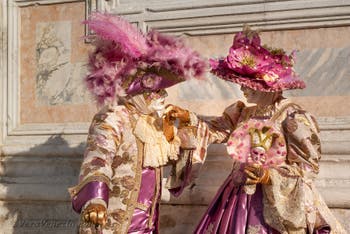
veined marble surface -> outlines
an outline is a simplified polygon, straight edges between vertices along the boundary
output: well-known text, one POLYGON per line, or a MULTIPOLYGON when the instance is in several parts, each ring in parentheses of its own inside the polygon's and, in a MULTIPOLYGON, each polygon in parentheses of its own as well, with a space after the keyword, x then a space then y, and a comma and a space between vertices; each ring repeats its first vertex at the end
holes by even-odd
MULTIPOLYGON (((300 90, 287 91, 288 96, 350 96, 350 47, 346 47, 344 48, 323 48, 303 50, 297 53, 295 69, 302 79, 306 82, 307 88, 300 90)), ((192 81, 179 84, 179 98, 183 99, 192 100, 221 99, 238 98, 242 98, 242 96, 238 86, 230 82, 215 78, 214 75, 208 75, 207 82, 199 81, 192 81)))
POLYGON ((36 83, 36 95, 38 104, 45 105, 72 104, 85 102, 87 93, 83 83, 83 78, 86 73, 85 68, 82 63, 70 63, 72 50, 71 45, 71 21, 59 21, 61 22, 37 23, 36 26, 36 60, 37 64, 36 83))

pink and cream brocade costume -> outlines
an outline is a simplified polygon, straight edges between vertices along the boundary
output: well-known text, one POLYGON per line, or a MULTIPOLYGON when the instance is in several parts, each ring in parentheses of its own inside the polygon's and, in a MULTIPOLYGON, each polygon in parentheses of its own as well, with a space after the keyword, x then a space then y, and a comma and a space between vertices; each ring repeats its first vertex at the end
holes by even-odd
POLYGON ((254 116, 254 107, 246 107, 242 102, 238 102, 226 108, 222 116, 211 120, 197 119, 197 130, 196 137, 198 141, 197 149, 193 154, 191 162, 192 170, 182 168, 188 183, 193 178, 197 178, 199 169, 206 159, 206 151, 208 144, 226 142, 234 130, 250 118, 268 118, 275 116, 275 123, 286 138, 288 155, 286 161, 275 168, 270 168, 271 185, 257 185, 257 191, 252 195, 248 195, 244 190, 244 175, 239 162, 235 162, 231 173, 220 188, 194 233, 233 233, 238 234, 253 233, 329 233, 327 232, 317 232, 317 229, 331 227, 331 233, 340 234, 346 233, 331 212, 315 187, 313 182, 319 171, 319 163, 321 156, 318 126, 313 117, 298 106, 283 98, 270 110, 262 115, 254 116))
MULTIPOLYGON (((99 182, 98 189, 103 189, 108 190, 108 198, 102 196, 102 194, 97 194, 87 191, 89 197, 86 200, 99 198, 108 203, 108 214, 107 225, 103 228, 103 233, 147 233, 156 230, 159 200, 161 191, 161 169, 149 167, 145 168, 143 166, 144 148, 145 144, 149 144, 156 148, 159 141, 158 137, 164 137, 162 131, 158 131, 159 136, 153 137, 150 135, 143 135, 142 132, 147 133, 147 125, 153 124, 154 118, 147 115, 141 115, 121 105, 122 106, 107 106, 95 115, 90 128, 84 160, 81 168, 79 180, 79 185, 75 188, 77 193, 83 189, 89 189, 90 183, 99 182), (140 230, 139 227, 149 227, 149 229, 140 230), (135 132, 139 132, 140 134, 135 136, 135 132)), ((90 229, 90 227, 81 226, 81 233, 89 233, 86 229, 90 229)), ((175 141, 174 148, 179 147, 175 141)), ((175 157, 177 153, 175 149, 173 152, 175 157)), ((165 146, 170 149, 170 144, 165 146)))
MULTIPOLYGON (((273 163, 268 167, 269 175, 269 182, 254 184, 254 191, 251 191, 251 186, 245 183, 247 178, 244 172, 245 163, 234 161, 233 170, 224 182, 213 199, 194 232, 198 234, 210 233, 259 234, 291 233, 296 234, 345 234, 346 232, 329 209, 314 185, 314 181, 319 171, 319 164, 321 156, 321 150, 318 127, 314 118, 299 106, 280 96, 274 103, 263 108, 256 106, 247 107, 244 103, 239 101, 225 109, 221 117, 210 119, 199 117, 191 113, 192 126, 196 126, 197 130, 194 135, 197 141, 197 146, 191 157, 187 157, 187 164, 179 162, 177 170, 167 183, 169 188, 179 187, 190 183, 198 176, 200 168, 206 158, 206 151, 209 144, 214 143, 227 143, 228 153, 238 152, 238 155, 229 155, 236 159, 249 155, 249 151, 231 149, 237 147, 245 148, 250 142, 239 142, 243 139, 252 139, 238 136, 245 133, 240 130, 252 120, 262 123, 266 121, 273 124, 277 134, 281 135, 284 139, 280 145, 286 150, 275 150, 284 160, 277 163, 273 163)), ((242 86, 262 92, 276 92, 281 94, 283 90, 289 89, 304 88, 304 84, 293 70, 294 58, 293 54, 288 55, 281 49, 273 49, 262 46, 259 35, 255 32, 248 29, 235 35, 232 46, 227 57, 219 60, 211 60, 212 73, 224 80, 237 83, 242 86)))
POLYGON ((81 168, 78 185, 69 189, 72 199, 73 209, 78 213, 83 214, 85 208, 91 204, 100 204, 107 208, 107 222, 104 227, 96 226, 89 222, 85 222, 82 214, 79 233, 86 233, 121 234, 132 233, 137 234, 158 233, 159 203, 161 192, 161 167, 178 159, 179 153, 180 141, 176 134, 176 128, 174 138, 170 140, 166 138, 163 131, 164 121, 154 110, 150 110, 147 98, 158 100, 164 97, 164 89, 192 78, 200 78, 206 65, 196 52, 185 46, 181 40, 152 31, 145 35, 125 20, 120 17, 108 14, 94 13, 86 23, 96 34, 97 40, 94 41, 95 49, 90 55, 89 66, 90 71, 85 80, 89 89, 100 104, 107 104, 94 116, 89 131, 86 150, 81 168))

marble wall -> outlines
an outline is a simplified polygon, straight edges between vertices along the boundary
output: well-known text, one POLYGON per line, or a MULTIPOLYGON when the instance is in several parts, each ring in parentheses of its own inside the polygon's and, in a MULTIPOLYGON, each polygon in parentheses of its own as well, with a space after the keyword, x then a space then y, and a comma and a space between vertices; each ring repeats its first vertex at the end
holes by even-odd
MULTIPOLYGON (((286 96, 291 97, 304 106, 308 110, 318 116, 349 116, 350 112, 348 103, 350 102, 349 61, 350 44, 347 38, 350 34, 350 27, 337 27, 335 28, 329 28, 307 29, 261 32, 261 38, 263 43, 274 47, 281 47, 290 52, 296 49, 296 70, 306 83, 307 88, 303 90, 287 91, 286 96)), ((239 89, 237 85, 222 81, 210 75, 208 83, 191 81, 191 83, 181 84, 173 89, 178 89, 178 100, 188 101, 192 103, 200 102, 203 109, 207 107, 207 103, 219 102, 227 105, 238 98, 242 98, 239 89), (199 91, 197 87, 202 87, 199 91)), ((189 43, 206 57, 219 57, 226 56, 229 48, 232 44, 233 34, 227 34, 223 35, 218 35, 187 37, 189 43)), ((218 111, 213 104, 214 109, 210 108, 209 114, 214 114, 218 111)), ((199 112, 207 114, 208 109, 199 112)))
MULTIPOLYGON (((75 233, 78 216, 71 210, 67 188, 76 183, 85 143, 86 134, 90 120, 98 108, 87 92, 82 79, 86 73, 87 54, 92 48, 84 41, 85 30, 81 22, 85 17, 86 13, 99 7, 117 13, 122 13, 132 22, 137 23, 144 31, 152 27, 165 32, 180 34, 186 42, 206 57, 219 57, 227 54, 235 32, 241 28, 243 22, 250 22, 254 28, 260 28, 263 43, 276 47, 282 47, 289 51, 297 49, 297 62, 296 69, 307 84, 307 89, 287 92, 287 96, 303 106, 318 117, 322 133, 323 155, 320 174, 316 183, 329 206, 349 231, 350 205, 349 193, 350 189, 350 80, 350 60, 350 23, 346 17, 350 11, 348 5, 339 0, 313 2, 308 0, 290 1, 272 1, 268 3, 262 0, 250 1, 173 1, 100 1, 102 6, 91 0, 87 1, 72 0, 36 1, 13 0, 0 2, 0 72, 1 76, 0 117, 0 233, 75 233)), ((195 187, 186 190, 180 198, 174 198, 165 190, 162 195, 161 222, 161 233, 191 233, 216 191, 231 169, 231 160, 226 154, 224 145, 211 145, 209 155, 195 187)), ((193 81, 170 88, 167 102, 177 104, 203 115, 219 115, 227 105, 243 98, 237 85, 220 80, 209 74, 206 82, 193 81)))
POLYGON ((21 55, 20 64, 20 105, 27 108, 21 108, 20 115, 21 123, 44 123, 85 122, 90 121, 91 117, 96 110, 82 81, 82 77, 88 72, 85 65, 89 48, 84 39, 84 28, 81 23, 85 16, 85 3, 80 3, 73 3, 57 4, 45 6, 28 6, 20 9, 19 14, 21 22, 20 33, 20 51, 21 55), (84 113, 81 115, 76 115, 77 112, 84 113))

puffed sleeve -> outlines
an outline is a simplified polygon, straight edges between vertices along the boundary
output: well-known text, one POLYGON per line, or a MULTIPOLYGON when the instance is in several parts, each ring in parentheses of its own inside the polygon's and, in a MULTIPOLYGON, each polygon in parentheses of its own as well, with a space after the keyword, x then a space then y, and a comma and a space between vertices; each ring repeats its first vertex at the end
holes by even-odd
POLYGON ((229 137, 231 133, 235 128, 240 117, 243 109, 245 107, 244 102, 238 101, 225 109, 223 113, 220 117, 209 118, 203 117, 197 117, 197 131, 196 133, 197 145, 196 149, 193 154, 196 161, 204 161, 205 159, 208 145, 214 143, 222 143, 226 142, 229 137))
POLYGON ((108 205, 110 182, 112 175, 112 167, 113 159, 117 151, 122 135, 122 124, 116 110, 107 106, 94 116, 94 117, 89 130, 86 149, 84 154, 84 158, 82 163, 79 178, 79 183, 74 187, 69 189, 72 199, 73 208, 76 212, 80 213, 85 204, 86 204, 92 200, 99 201, 104 201, 105 205, 108 205))
POLYGON ((205 160, 207 152, 208 145, 212 143, 221 143, 226 142, 230 134, 236 126, 243 109, 245 106, 243 102, 238 101, 225 109, 223 113, 220 117, 210 118, 198 116, 193 113, 190 113, 190 125, 195 127, 194 135, 195 141, 195 150, 182 150, 182 156, 173 167, 173 169, 167 183, 167 188, 171 189, 178 192, 173 192, 173 194, 178 195, 183 188, 195 180, 198 176, 199 171, 205 160))
POLYGON ((311 234, 321 226, 328 227, 329 223, 326 216, 330 217, 331 213, 326 205, 319 195, 313 183, 319 171, 319 163, 321 156, 321 150, 318 125, 313 116, 299 108, 292 107, 286 110, 284 116, 286 117, 281 121, 281 125, 287 144, 287 159, 283 164, 274 169, 270 169, 270 174, 271 184, 263 186, 264 195, 263 199, 264 207, 264 216, 266 223, 282 233, 289 233, 293 231, 297 231, 304 232, 306 228, 311 234), (322 210, 327 212, 320 212, 322 210))
POLYGON ((309 179, 313 180, 313 178, 319 171, 319 163, 321 156, 321 148, 319 134, 319 130, 318 125, 314 117, 310 114, 306 112, 299 110, 288 114, 286 119, 282 123, 288 145, 288 157, 287 157, 289 164, 295 163, 301 166, 303 172, 303 176, 309 179))

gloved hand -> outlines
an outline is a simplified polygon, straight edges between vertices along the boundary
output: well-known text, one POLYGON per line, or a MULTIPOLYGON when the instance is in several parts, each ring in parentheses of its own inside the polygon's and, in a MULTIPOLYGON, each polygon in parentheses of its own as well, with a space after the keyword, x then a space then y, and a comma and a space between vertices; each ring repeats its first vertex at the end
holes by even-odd
POLYGON ((247 178, 245 184, 248 185, 259 184, 257 183, 265 184, 269 184, 270 182, 270 174, 268 169, 264 169, 261 165, 257 164, 248 164, 247 166, 246 164, 244 171, 245 173, 247 178))
POLYGON ((171 119, 170 115, 165 115, 167 114, 163 115, 163 133, 165 136, 168 142, 172 141, 173 140, 175 135, 175 131, 174 128, 175 128, 174 124, 174 120, 172 119, 171 119))
POLYGON ((91 223, 97 226, 99 225, 103 227, 104 226, 105 226, 107 219, 107 210, 105 206, 100 204, 89 204, 84 210, 82 215, 85 222, 91 223))
POLYGON ((173 120, 178 119, 180 122, 180 124, 185 125, 189 123, 190 121, 190 115, 189 111, 181 108, 177 106, 173 105, 169 104, 171 105, 167 105, 165 112, 165 115, 171 120, 173 120))

